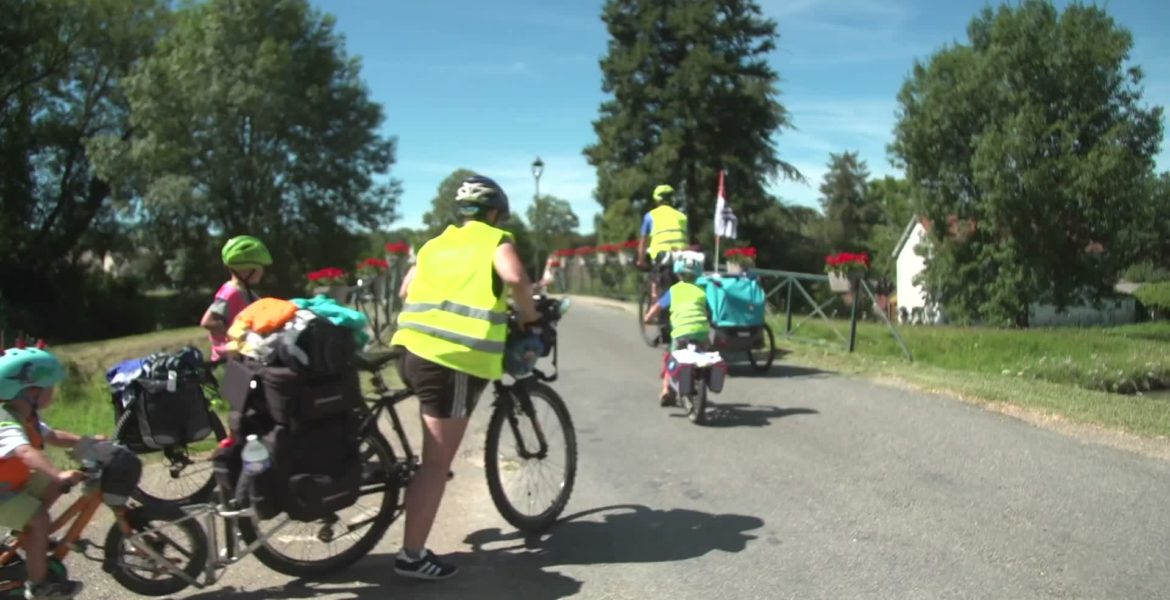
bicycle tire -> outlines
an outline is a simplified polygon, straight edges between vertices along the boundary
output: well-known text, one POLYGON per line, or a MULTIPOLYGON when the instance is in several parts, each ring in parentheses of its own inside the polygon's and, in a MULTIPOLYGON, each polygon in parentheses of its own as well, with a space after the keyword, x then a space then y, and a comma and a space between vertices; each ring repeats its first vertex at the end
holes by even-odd
POLYGON ((509 410, 516 405, 514 401, 498 403, 492 413, 486 434, 485 447, 485 473, 490 495, 494 504, 504 520, 524 533, 538 533, 553 525, 565 508, 572 493, 576 475, 577 457, 576 435, 570 414, 563 400, 551 387, 537 382, 528 382, 528 392, 535 402, 538 397, 551 407, 564 433, 565 451, 565 471, 558 494, 547 509, 535 515, 526 515, 515 507, 504 488, 502 480, 499 449, 509 410))
MULTIPOLYGON (((323 577, 347 568, 368 554, 381 540, 398 515, 401 491, 393 477, 391 468, 396 462, 396 457, 389 443, 379 431, 367 431, 363 435, 373 451, 381 455, 380 460, 385 469, 377 476, 388 485, 381 505, 369 528, 353 546, 337 555, 320 560, 304 560, 291 557, 274 550, 267 542, 257 547, 253 554, 260 562, 273 571, 289 576, 309 579, 323 577)), ((255 543, 260 537, 255 522, 251 519, 240 519, 238 523, 241 537, 249 544, 255 543)))
POLYGON ((704 425, 706 422, 706 414, 708 394, 708 389, 705 379, 696 382, 697 389, 691 399, 691 408, 689 417, 692 422, 697 425, 704 425))
MULTIPOLYGON (((169 504, 184 505, 209 502, 216 491, 216 480, 214 476, 214 470, 209 453, 207 460, 195 464, 206 464, 207 470, 207 479, 196 488, 194 492, 176 497, 165 497, 159 494, 157 490, 149 490, 145 487, 146 477, 140 478, 139 482, 130 496, 143 504, 169 504)), ((227 437, 226 428, 217 414, 209 410, 209 418, 212 431, 216 442, 221 441, 227 437)), ((131 413, 128 410, 118 424, 118 429, 120 429, 125 420, 131 413)), ((161 452, 165 454, 165 451, 154 451, 150 453, 161 452)))
POLYGON ((773 333, 770 327, 765 323, 763 326, 763 341, 766 345, 768 351, 766 359, 757 359, 752 348, 747 351, 749 362, 755 371, 760 373, 767 372, 771 367, 774 361, 776 352, 773 333))
MULTIPOLYGON (((173 504, 140 505, 128 511, 126 517, 133 531, 138 532, 150 528, 152 522, 167 523, 183 530, 190 538, 193 547, 187 555, 187 564, 179 569, 191 579, 198 579, 206 565, 208 554, 208 541, 203 528, 193 519, 188 518, 182 508, 173 504)), ((146 579, 133 574, 122 559, 125 539, 120 527, 115 522, 107 533, 104 549, 104 564, 106 569, 120 586, 134 593, 147 596, 170 596, 185 589, 190 585, 187 581, 168 572, 169 579, 146 579)))

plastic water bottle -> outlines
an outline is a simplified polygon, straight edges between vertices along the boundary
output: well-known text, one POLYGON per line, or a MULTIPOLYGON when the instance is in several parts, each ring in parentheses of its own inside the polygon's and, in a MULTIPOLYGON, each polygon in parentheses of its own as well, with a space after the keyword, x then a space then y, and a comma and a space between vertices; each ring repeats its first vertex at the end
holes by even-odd
POLYGON ((270 455, 265 445, 260 441, 256 435, 252 434, 247 436, 247 441, 242 453, 243 470, 247 473, 254 475, 262 473, 268 469, 270 465, 270 455))

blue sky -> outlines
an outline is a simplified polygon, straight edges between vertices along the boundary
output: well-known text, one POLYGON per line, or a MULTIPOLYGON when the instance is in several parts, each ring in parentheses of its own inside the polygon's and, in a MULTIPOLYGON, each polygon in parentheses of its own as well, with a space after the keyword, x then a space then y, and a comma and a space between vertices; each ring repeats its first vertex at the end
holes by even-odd
MULTIPOLYGON (((605 53, 607 37, 600 15, 601 1, 493 0, 434 0, 423 2, 372 0, 313 0, 317 7, 335 15, 349 52, 363 58, 363 74, 374 99, 386 107, 385 132, 398 137, 399 149, 392 175, 404 183, 399 225, 418 226, 442 178, 462 166, 496 178, 509 191, 514 211, 526 209, 534 192, 530 163, 539 154, 546 164, 540 191, 570 200, 587 232, 599 208, 592 195, 596 176, 580 151, 595 140, 592 125, 603 97, 598 59, 605 53)), ((759 0, 766 14, 779 22, 779 49, 769 58, 781 77, 781 96, 797 129, 783 132, 777 139, 781 157, 797 165, 810 183, 777 182, 773 190, 786 202, 815 206, 829 152, 857 150, 875 176, 898 173, 889 163, 885 149, 893 128, 897 93, 915 58, 925 58, 947 42, 964 41, 967 22, 986 4, 980 0, 759 0)), ((1170 15, 1168 0, 1115 0, 1100 4, 1135 37, 1131 59, 1144 69, 1147 103, 1170 106, 1170 37, 1164 34, 1170 15)), ((1158 161, 1160 170, 1170 169, 1170 154, 1165 144, 1158 161)))

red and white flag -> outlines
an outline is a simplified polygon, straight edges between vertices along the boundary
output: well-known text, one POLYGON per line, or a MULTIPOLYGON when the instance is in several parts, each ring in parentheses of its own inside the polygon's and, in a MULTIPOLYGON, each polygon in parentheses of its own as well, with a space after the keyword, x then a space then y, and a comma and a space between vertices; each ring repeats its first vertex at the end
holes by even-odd
POLYGON ((714 218, 715 232, 715 236, 730 239, 735 239, 737 235, 737 218, 731 208, 726 201, 724 182, 724 172, 720 171, 719 184, 714 218))

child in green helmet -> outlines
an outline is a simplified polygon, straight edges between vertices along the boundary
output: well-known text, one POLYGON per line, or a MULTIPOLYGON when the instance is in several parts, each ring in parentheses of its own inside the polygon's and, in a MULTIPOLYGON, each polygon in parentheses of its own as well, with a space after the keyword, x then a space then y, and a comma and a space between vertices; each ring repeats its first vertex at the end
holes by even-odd
POLYGON ((50 353, 42 349, 18 347, 0 351, 0 526, 22 532, 27 570, 25 596, 28 600, 73 598, 83 587, 79 581, 48 581, 47 562, 50 526, 49 508, 66 487, 82 482, 86 474, 75 470, 59 470, 43 452, 45 444, 72 449, 82 438, 74 434, 50 428, 39 417, 38 413, 52 404, 55 385, 64 379, 64 370, 60 362, 50 353))
POLYGON ((662 375, 662 389, 659 400, 662 407, 672 404, 670 385, 670 377, 665 368, 672 351, 683 349, 688 343, 704 348, 708 341, 710 331, 705 290, 694 282, 702 275, 704 255, 693 250, 680 252, 671 269, 681 280, 675 284, 654 303, 643 317, 646 324, 653 324, 658 314, 663 310, 670 310, 671 343, 663 359, 662 375))
POLYGON ((222 285, 216 293, 212 303, 203 316, 200 325, 208 331, 211 344, 211 362, 220 362, 226 358, 225 346, 229 343, 227 331, 238 314, 250 304, 258 300, 259 296, 252 291, 253 286, 258 285, 264 273, 264 268, 273 264, 269 251, 262 241, 254 237, 245 235, 234 237, 228 240, 221 251, 221 259, 231 275, 231 279, 222 285))

